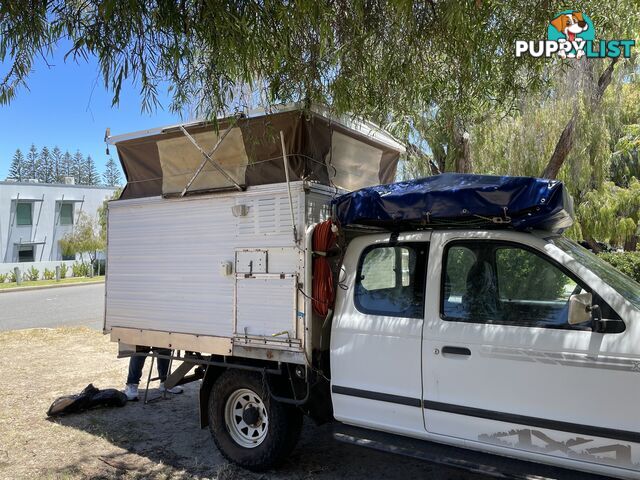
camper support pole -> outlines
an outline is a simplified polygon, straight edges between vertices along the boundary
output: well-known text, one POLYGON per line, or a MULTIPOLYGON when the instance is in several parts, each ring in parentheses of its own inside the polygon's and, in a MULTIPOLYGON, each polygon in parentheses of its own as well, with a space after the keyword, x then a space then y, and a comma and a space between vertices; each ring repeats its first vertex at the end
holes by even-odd
POLYGON ((179 127, 184 134, 201 153, 205 158, 200 165, 181 193, 181 196, 184 196, 204 167, 208 160, 227 180, 228 180, 235 185, 235 186, 240 192, 244 189, 228 174, 220 164, 211 157, 215 152, 223 141, 233 128, 232 124, 218 140, 210 153, 208 153, 201 148, 195 140, 181 124, 179 127))
POLYGON ((283 157, 284 167, 288 193, 289 201, 290 211, 292 222, 294 243, 297 243, 297 232, 294 212, 290 185, 289 172, 289 167, 283 131, 281 129, 280 134, 282 151, 283 157))

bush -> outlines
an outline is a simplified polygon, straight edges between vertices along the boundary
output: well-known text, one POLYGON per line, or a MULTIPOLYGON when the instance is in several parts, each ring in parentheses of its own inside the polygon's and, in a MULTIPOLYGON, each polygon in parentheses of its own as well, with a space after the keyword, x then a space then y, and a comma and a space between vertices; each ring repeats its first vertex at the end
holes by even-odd
POLYGON ((598 254, 601 258, 609 263, 622 272, 639 282, 640 282, 640 252, 614 252, 612 253, 604 253, 598 254))
POLYGON ((62 279, 66 278, 67 270, 68 272, 68 267, 65 263, 61 263, 60 266, 60 278, 62 279))
POLYGON ((0 283, 5 283, 7 279, 8 279, 10 274, 8 273, 6 274, 0 274, 0 283))
POLYGON ((37 281, 39 278, 39 270, 37 269, 33 266, 31 266, 31 268, 27 270, 24 274, 24 278, 29 281, 37 281))
POLYGON ((53 280, 55 277, 55 271, 50 270, 46 268, 45 269, 43 273, 43 279, 46 280, 53 280))
POLYGON ((13 283, 17 282, 17 277, 15 273, 15 271, 11 271, 10 273, 9 271, 9 282, 13 282, 13 283))
POLYGON ((74 277, 84 277, 88 276, 89 272, 89 265, 85 263, 77 262, 75 262, 72 266, 72 272, 74 277))

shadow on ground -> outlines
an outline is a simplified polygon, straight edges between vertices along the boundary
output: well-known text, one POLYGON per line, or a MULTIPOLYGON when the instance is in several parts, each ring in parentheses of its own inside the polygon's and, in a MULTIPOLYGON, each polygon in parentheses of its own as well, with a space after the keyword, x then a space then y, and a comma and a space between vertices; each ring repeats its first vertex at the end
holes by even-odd
MULTIPOLYGON (((89 455, 51 473, 56 477, 85 475, 90 472, 93 478, 215 478, 220 480, 241 479, 277 479, 339 478, 366 479, 382 478, 393 479, 422 478, 445 480, 482 478, 419 461, 339 443, 332 438, 332 425, 316 426, 306 421, 298 447, 284 465, 277 470, 259 474, 248 472, 226 462, 215 447, 208 430, 200 430, 197 409, 198 383, 187 386, 184 394, 154 401, 146 405, 141 402, 130 403, 121 409, 100 409, 60 418, 52 421, 102 438, 116 447, 113 451, 89 455)), ((150 391, 151 397, 158 397, 157 391, 150 391)))

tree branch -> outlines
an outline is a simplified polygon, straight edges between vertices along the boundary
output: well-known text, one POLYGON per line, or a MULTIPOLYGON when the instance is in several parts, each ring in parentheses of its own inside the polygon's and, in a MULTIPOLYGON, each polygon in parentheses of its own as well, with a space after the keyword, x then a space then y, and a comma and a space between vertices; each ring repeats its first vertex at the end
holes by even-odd
MULTIPOLYGON (((563 130, 547 165, 542 173, 542 178, 555 179, 572 149, 574 144, 575 132, 575 128, 577 121, 577 110, 574 109, 572 116, 563 130)), ((611 62, 599 77, 597 87, 592 98, 592 108, 597 108, 599 105, 607 88, 611 82, 615 65, 618 61, 618 57, 611 59, 611 62)))

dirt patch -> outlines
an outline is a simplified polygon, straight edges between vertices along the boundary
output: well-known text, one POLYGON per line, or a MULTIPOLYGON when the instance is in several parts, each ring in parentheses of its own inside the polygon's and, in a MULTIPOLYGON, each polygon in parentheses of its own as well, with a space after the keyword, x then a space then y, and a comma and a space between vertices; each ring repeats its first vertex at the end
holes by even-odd
MULTIPOLYGON (((401 479, 411 478, 448 479, 471 479, 468 474, 447 470, 422 462, 337 443, 332 439, 330 427, 319 427, 306 423, 299 446, 280 470, 258 475, 247 472, 226 462, 216 449, 207 430, 200 430, 197 409, 198 383, 187 384, 185 394, 165 399, 160 398, 147 405, 139 402, 115 409, 99 409, 54 420, 47 419, 46 410, 56 397, 78 392, 91 382, 98 388, 123 387, 129 360, 116 360, 116 346, 105 336, 87 328, 27 329, 0 333, 0 378, 4 379, 0 400, 0 479, 36 478, 43 479, 154 479, 173 480, 185 479, 250 480, 348 478, 368 480, 376 478, 401 479)), ((159 397, 157 390, 151 389, 150 397, 159 397)))

